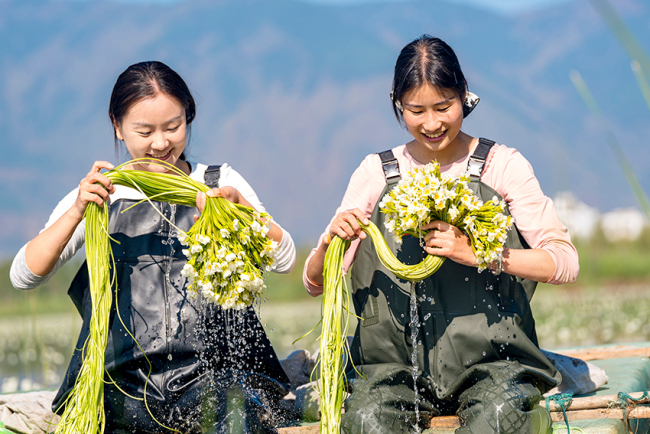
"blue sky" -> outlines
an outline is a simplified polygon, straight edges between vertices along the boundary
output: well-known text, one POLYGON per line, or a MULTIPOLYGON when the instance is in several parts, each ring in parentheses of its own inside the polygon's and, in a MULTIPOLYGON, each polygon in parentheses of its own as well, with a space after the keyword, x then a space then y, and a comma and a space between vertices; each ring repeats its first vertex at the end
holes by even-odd
MULTIPOLYGON (((568 2, 572 0, 443 0, 448 2, 471 5, 500 14, 509 15, 538 10, 547 7, 568 2)), ((385 2, 401 2, 410 0, 298 0, 312 3, 329 4, 349 4, 362 3, 385 2)), ((113 0, 125 3, 147 3, 170 4, 179 3, 187 0, 113 0)), ((71 0, 74 1, 101 1, 99 0, 71 0)))
MULTIPOLYGON (((453 3, 466 4, 475 6, 495 12, 508 15, 513 14, 532 11, 559 4, 568 2, 571 0, 444 0, 453 3)), ((382 1, 409 1, 407 0, 301 0, 315 3, 328 4, 362 3, 382 1)), ((129 0, 133 2, 138 0, 129 0)))

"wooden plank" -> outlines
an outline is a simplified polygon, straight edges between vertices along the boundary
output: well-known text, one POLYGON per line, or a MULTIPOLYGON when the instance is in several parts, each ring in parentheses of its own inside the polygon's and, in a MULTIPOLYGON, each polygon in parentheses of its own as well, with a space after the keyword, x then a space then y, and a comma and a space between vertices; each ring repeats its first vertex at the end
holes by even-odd
POLYGON ((554 351, 558 354, 576 358, 586 361, 608 359, 634 357, 650 357, 650 347, 641 347, 625 345, 617 346, 601 348, 593 348, 562 350, 554 351))
POLYGON ((311 425, 313 426, 295 427, 279 428, 278 431, 279 434, 319 434, 319 425, 311 425))
MULTIPOLYGON (((580 397, 573 397, 571 404, 568 408, 570 410, 582 410, 587 409, 608 408, 615 404, 619 403, 618 395, 604 395, 600 396, 580 397)), ((549 406, 551 411, 561 411, 561 409, 557 403, 552 400, 549 406)), ((641 398, 644 392, 639 392, 635 393, 630 393, 629 396, 636 399, 641 398)), ((642 401, 636 404, 644 404, 650 402, 647 398, 642 401)), ((539 404, 545 408, 545 400, 541 400, 539 404)))
MULTIPOLYGON (((618 408, 600 408, 598 409, 588 409, 567 411, 567 419, 570 421, 596 419, 623 419, 623 410, 618 408)), ((443 416, 441 417, 436 417, 431 420, 430 428, 457 428, 461 426, 458 416, 443 416)), ((650 407, 636 407, 628 411, 627 415, 628 419, 641 419, 650 418, 650 407)), ((562 412, 551 412, 552 421, 557 422, 564 421, 564 416, 562 412)))
MULTIPOLYGON (((623 410, 618 408, 603 408, 599 409, 594 409, 571 411, 567 411, 567 418, 569 421, 593 419, 623 419, 623 410)), ((641 419, 650 418, 650 407, 635 407, 627 412, 628 419, 641 419)), ((564 421, 564 416, 562 412, 551 412, 553 422, 564 421)))
POLYGON ((430 423, 429 428, 457 428, 461 426, 459 418, 456 416, 438 416, 440 417, 435 417, 431 419, 430 423))

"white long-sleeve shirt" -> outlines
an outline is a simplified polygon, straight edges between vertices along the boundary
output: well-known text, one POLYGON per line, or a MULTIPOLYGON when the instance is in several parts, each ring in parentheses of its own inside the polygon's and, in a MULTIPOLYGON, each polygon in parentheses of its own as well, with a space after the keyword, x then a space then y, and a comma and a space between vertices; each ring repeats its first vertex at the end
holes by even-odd
MULTIPOLYGON (((83 246, 85 239, 85 219, 77 227, 68 243, 62 252, 55 266, 50 273, 44 276, 40 276, 33 273, 26 264, 25 253, 27 244, 20 249, 13 261, 10 272, 10 278, 14 288, 26 290, 35 288, 44 284, 83 246)), ((259 212, 267 212, 253 189, 242 176, 227 164, 222 164, 220 174, 219 187, 231 186, 238 190, 247 201, 259 212)), ((282 231, 282 238, 275 259, 275 273, 287 273, 294 267, 296 255, 295 246, 289 233, 275 222, 282 231)), ((59 219, 62 215, 72 207, 78 195, 78 186, 62 199, 54 209, 42 231, 46 229, 59 219)), ((114 202, 119 199, 126 199, 141 200, 145 198, 140 192, 126 186, 116 185, 114 193, 110 195, 110 200, 114 202)), ((204 174, 208 166, 204 164, 189 162, 193 170, 189 176, 196 181, 204 182, 204 174)))

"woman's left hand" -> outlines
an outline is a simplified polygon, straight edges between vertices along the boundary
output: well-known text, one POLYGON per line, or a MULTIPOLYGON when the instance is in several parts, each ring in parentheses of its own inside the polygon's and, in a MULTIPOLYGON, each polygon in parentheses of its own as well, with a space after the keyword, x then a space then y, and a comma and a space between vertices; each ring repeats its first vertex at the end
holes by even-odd
POLYGON ((443 221, 436 220, 427 224, 422 227, 423 231, 428 231, 424 237, 425 245, 424 250, 431 255, 446 257, 459 264, 476 267, 477 262, 468 237, 457 228, 443 221))
POLYGON ((206 195, 210 197, 222 197, 229 201, 233 203, 239 203, 250 207, 250 204, 243 197, 239 191, 235 188, 230 186, 219 188, 214 188, 210 190, 205 193, 201 192, 198 192, 196 198, 196 205, 200 212, 202 212, 205 206, 206 200, 206 195))
MULTIPOLYGON (((211 197, 222 197, 231 202, 241 204, 253 208, 251 204, 246 200, 236 188, 230 186, 226 186, 221 188, 214 188, 204 193, 202 192, 198 192, 196 198, 196 205, 199 211, 202 212, 205 206, 206 200, 206 196, 211 197)), ((195 223, 199 218, 195 214, 194 219, 195 223)))

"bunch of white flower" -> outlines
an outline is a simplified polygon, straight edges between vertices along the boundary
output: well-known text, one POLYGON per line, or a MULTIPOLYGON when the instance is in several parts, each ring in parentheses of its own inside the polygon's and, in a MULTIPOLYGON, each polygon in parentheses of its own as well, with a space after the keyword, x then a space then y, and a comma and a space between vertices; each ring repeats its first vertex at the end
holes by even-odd
POLYGON ((222 198, 210 199, 196 224, 186 233, 179 233, 179 241, 188 248, 182 250, 189 260, 180 273, 190 281, 188 289, 193 296, 201 295, 203 300, 219 304, 226 309, 242 309, 259 300, 266 286, 262 277, 263 273, 272 269, 278 244, 267 236, 271 218, 267 214, 261 215, 257 212, 238 205, 234 207, 224 203, 222 198), (266 218, 266 223, 260 220, 266 218))
POLYGON ((457 177, 441 175, 439 163, 434 161, 421 168, 415 168, 405 174, 400 181, 380 202, 380 209, 385 215, 385 226, 394 237, 396 242, 401 243, 401 238, 407 234, 420 238, 424 237, 421 227, 432 221, 439 220, 449 223, 468 235, 476 258, 479 272, 500 261, 508 230, 513 224, 512 217, 504 214, 506 203, 498 200, 496 196, 484 203, 480 200, 469 187, 469 176, 464 173, 457 177))

